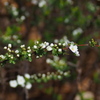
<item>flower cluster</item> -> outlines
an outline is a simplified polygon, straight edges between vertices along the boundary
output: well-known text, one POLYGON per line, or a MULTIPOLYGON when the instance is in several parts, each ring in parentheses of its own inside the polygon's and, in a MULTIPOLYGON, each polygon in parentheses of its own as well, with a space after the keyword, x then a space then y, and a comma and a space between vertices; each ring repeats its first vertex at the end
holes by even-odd
POLYGON ((19 22, 23 22, 26 18, 27 17, 23 15, 21 16, 19 15, 19 11, 18 7, 13 5, 9 4, 9 2, 4 2, 4 4, 6 7, 9 14, 11 14, 15 19, 16 17, 16 21, 19 22), (19 18, 19 16, 20 16, 20 17, 19 18))
POLYGON ((53 41, 56 43, 60 43, 59 42, 64 44, 64 46, 65 44, 67 48, 68 47, 76 56, 80 56, 78 49, 78 46, 73 42, 68 40, 68 39, 65 35, 62 39, 58 40, 57 39, 53 41))
POLYGON ((56 56, 60 55, 65 54, 68 49, 68 48, 74 53, 75 53, 76 56, 79 56, 80 55, 78 50, 78 46, 73 42, 71 42, 65 37, 59 41, 56 40, 55 43, 44 42, 42 43, 38 41, 34 42, 34 45, 32 47, 28 46, 28 47, 23 44, 24 45, 21 45, 19 49, 13 50, 12 48, 12 44, 8 44, 8 47, 6 46, 3 48, 8 51, 5 53, 7 54, 1 55, 0 56, 1 59, 0 60, 2 66, 3 62, 5 63, 8 62, 13 64, 17 63, 15 62, 19 60, 20 57, 20 60, 24 60, 25 59, 31 62, 32 60, 32 55, 33 53, 36 57, 37 58, 41 57, 47 54, 47 53, 51 53, 55 56, 56 56))
POLYGON ((19 84, 19 86, 24 87, 27 89, 31 89, 32 88, 32 84, 30 82, 30 75, 29 74, 25 74, 24 77, 20 75, 17 76, 17 80, 13 80, 9 81, 10 86, 14 88, 16 88, 19 84))
POLYGON ((67 69, 68 69, 68 67, 65 59, 61 59, 57 56, 53 56, 53 60, 49 58, 45 59, 47 60, 45 61, 57 70, 61 70, 63 71, 67 69))
POLYGON ((52 73, 48 72, 45 74, 44 73, 42 74, 40 73, 31 75, 27 74, 26 74, 23 76, 19 75, 17 76, 17 80, 10 80, 9 83, 10 87, 15 88, 18 86, 25 87, 27 89, 31 89, 32 87, 32 83, 36 83, 47 82, 50 80, 60 80, 64 78, 65 77, 69 77, 69 72, 64 72, 59 70, 56 72, 50 72, 52 73))

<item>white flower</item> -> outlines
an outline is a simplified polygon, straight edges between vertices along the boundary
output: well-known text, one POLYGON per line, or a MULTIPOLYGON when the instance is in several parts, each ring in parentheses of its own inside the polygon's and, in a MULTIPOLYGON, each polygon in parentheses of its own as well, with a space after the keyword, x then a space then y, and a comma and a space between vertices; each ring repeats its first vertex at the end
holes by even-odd
POLYGON ((55 38, 54 43, 58 43, 58 39, 56 39, 55 38))
POLYGON ((29 47, 28 45, 27 49, 31 49, 30 45, 29 47))
POLYGON ((32 88, 32 84, 28 82, 25 87, 27 88, 25 89, 31 89, 32 88))
POLYGON ((14 12, 13 10, 13 15, 16 16, 18 15, 18 11, 16 9, 14 12))
POLYGON ((33 0, 31 1, 33 4, 37 4, 39 2, 37 0, 33 0))
POLYGON ((19 54, 19 50, 15 50, 16 55, 18 52, 19 54))
POLYGON ((48 58, 47 60, 46 58, 46 63, 51 63, 52 61, 52 60, 48 58))
POLYGON ((30 79, 30 76, 27 72, 24 76, 29 79, 30 79))
POLYGON ((18 57, 21 55, 17 54, 17 58, 18 57))
POLYGON ((4 55, 0 55, 1 58, 4 59, 5 59, 5 56, 4 55))
POLYGON ((12 59, 15 57, 11 56, 11 60, 12 59))
POLYGON ((27 50, 27 52, 31 52, 31 48, 30 50, 27 50))
POLYGON ((8 44, 8 47, 11 48, 12 46, 12 44, 8 44))
POLYGON ((78 49, 77 45, 75 45, 72 43, 69 47, 69 48, 72 52, 76 54, 76 56, 79 56, 80 55, 78 49))
POLYGON ((29 58, 31 55, 32 54, 28 54, 29 58))
POLYGON ((49 44, 49 42, 44 42, 44 43, 47 47, 49 44))
POLYGON ((39 45, 43 48, 47 47, 46 46, 46 44, 42 43, 39 45))
POLYGON ((11 49, 10 48, 6 49, 10 52, 11 52, 11 49))
POLYGON ((72 33, 74 37, 75 36, 82 33, 84 31, 80 28, 75 29, 72 33))
POLYGON ((42 6, 46 5, 46 1, 45 0, 41 0, 39 3, 39 7, 44 7, 42 6))
POLYGON ((21 43, 21 40, 17 40, 17 43, 21 43))
POLYGON ((25 47, 25 46, 24 44, 19 47, 23 48, 25 47))
POLYGON ((59 52, 62 52, 62 49, 58 49, 59 52))
POLYGON ((25 20, 25 16, 21 16, 21 18, 20 18, 22 21, 25 20))
POLYGON ((35 45, 32 47, 35 49, 37 49, 37 46, 35 45))
POLYGON ((74 53, 78 51, 78 49, 77 45, 71 44, 69 47, 70 50, 74 53))
POLYGON ((11 87, 16 88, 17 86, 18 85, 16 80, 11 80, 9 83, 11 87))
POLYGON ((6 45, 4 48, 5 49, 7 49, 6 45))
POLYGON ((36 58, 39 58, 39 56, 36 56, 36 58))
POLYGON ((13 38, 16 39, 19 37, 17 35, 13 35, 13 38))
POLYGON ((18 75, 17 78, 18 85, 22 85, 20 86, 24 87, 25 80, 23 76, 18 75))
POLYGON ((53 44, 52 42, 50 45, 51 47, 55 45, 53 44))
POLYGON ((47 48, 47 51, 51 51, 52 49, 52 47, 51 46, 47 46, 46 50, 47 48))

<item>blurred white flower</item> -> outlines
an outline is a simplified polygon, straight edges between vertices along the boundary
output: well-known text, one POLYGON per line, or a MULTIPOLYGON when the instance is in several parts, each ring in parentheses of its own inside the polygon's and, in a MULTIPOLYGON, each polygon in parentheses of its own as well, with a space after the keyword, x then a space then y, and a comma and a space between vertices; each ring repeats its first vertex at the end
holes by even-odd
POLYGON ((37 3, 38 5, 38 0, 32 0, 31 2, 36 5, 37 3))
POLYGON ((35 45, 32 47, 35 49, 37 49, 37 46, 35 45))
POLYGON ((20 86, 24 87, 25 81, 24 77, 19 75, 18 74, 17 79, 18 85, 22 85, 20 86))
POLYGON ((25 89, 31 89, 32 88, 32 84, 28 82, 25 87, 27 88, 25 89))
POLYGON ((18 52, 19 54, 19 50, 15 50, 16 55, 18 52))
POLYGON ((52 62, 52 60, 48 58, 46 59, 46 63, 48 63, 48 64, 52 62))
POLYGON ((30 79, 30 76, 27 72, 24 76, 29 79, 30 79))
POLYGON ((75 36, 79 34, 82 34, 83 30, 80 28, 75 29, 72 33, 74 37, 75 36))
POLYGON ((62 49, 58 49, 59 52, 62 52, 62 49))
POLYGON ((5 59, 5 56, 4 55, 0 55, 0 58, 5 59))
POLYGON ((46 1, 45 0, 41 0, 39 3, 39 7, 44 7, 42 6, 46 5, 46 1))
POLYGON ((8 48, 11 48, 12 46, 12 44, 8 44, 8 48))
POLYGON ((21 16, 21 18, 20 18, 22 21, 25 20, 25 16, 21 16))
POLYGON ((18 85, 16 80, 11 80, 9 83, 11 87, 16 88, 17 86, 18 85))
POLYGON ((52 47, 51 46, 47 46, 46 50, 47 48, 47 51, 51 51, 52 49, 52 47))

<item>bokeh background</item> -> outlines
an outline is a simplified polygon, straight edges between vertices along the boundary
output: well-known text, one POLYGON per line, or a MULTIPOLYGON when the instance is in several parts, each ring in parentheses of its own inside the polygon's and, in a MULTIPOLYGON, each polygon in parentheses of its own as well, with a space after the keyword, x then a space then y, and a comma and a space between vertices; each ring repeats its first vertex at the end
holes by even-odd
MULTIPOLYGON (((34 41, 38 40, 41 41, 56 42, 66 36, 69 40, 74 42, 80 45, 83 44, 88 44, 88 43, 93 37, 98 43, 99 46, 100 42, 100 1, 98 0, 0 0, 0 54, 4 54, 5 52, 2 48, 9 43, 13 44, 14 48, 19 48, 20 44, 24 44, 32 46, 34 42, 34 41)), ((7 64, 3 67, 0 68, 0 100, 100 100, 100 51, 99 47, 91 47, 79 46, 80 56, 76 57, 72 52, 68 51, 67 55, 59 56, 59 59, 63 60, 66 64, 67 68, 70 72, 70 77, 66 78, 64 78, 61 80, 52 80, 48 82, 33 83, 31 88, 30 90, 26 90, 23 88, 19 86, 15 88, 10 87, 9 85, 9 81, 15 79, 16 79, 17 75, 22 75, 22 77, 25 73, 29 73, 30 75, 34 74, 50 72, 55 72, 54 66, 55 68, 55 65, 58 70, 60 65, 58 60, 57 65, 49 64, 47 64, 46 60, 48 57, 54 60, 52 55, 43 56, 42 58, 36 59, 34 55, 32 63, 25 60, 18 61, 16 64, 7 64)))

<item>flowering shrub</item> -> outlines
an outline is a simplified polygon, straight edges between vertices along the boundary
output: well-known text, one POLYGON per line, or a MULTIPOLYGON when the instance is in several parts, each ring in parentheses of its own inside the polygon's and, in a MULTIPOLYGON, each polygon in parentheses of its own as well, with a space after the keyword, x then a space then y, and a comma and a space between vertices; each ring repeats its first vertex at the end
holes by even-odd
MULTIPOLYGON (((79 0, 76 2, 73 0, 1 0, 0 3, 0 66, 1 70, 0 75, 0 84, 1 88, 0 89, 3 94, 7 90, 7 94, 9 95, 7 88, 8 82, 11 90, 13 91, 19 89, 21 90, 24 99, 28 100, 29 99, 37 99, 37 95, 41 94, 41 91, 39 94, 38 89, 34 89, 36 84, 39 85, 36 87, 40 88, 42 87, 42 94, 47 94, 54 100, 62 100, 69 99, 74 100, 75 95, 79 94, 78 99, 85 99, 84 94, 80 92, 85 89, 89 86, 96 90, 95 95, 97 93, 97 89, 98 88, 94 87, 95 82, 90 82, 94 84, 91 86, 88 81, 94 77, 94 81, 97 83, 100 83, 99 78, 99 67, 96 72, 95 65, 98 66, 99 59, 96 59, 96 52, 91 53, 91 50, 87 50, 85 55, 86 47, 82 46, 87 46, 91 49, 97 49, 94 47, 100 47, 99 27, 100 27, 99 4, 99 0, 90 1, 85 1, 79 0), (35 97, 31 97, 31 93, 33 93, 35 97), (90 75, 89 79, 85 77, 90 75), (45 82, 46 86, 42 86, 45 82), (93 68, 93 74, 91 71, 93 68), (89 85, 84 85, 83 83, 87 84, 89 85), (15 87, 17 89, 11 89, 15 87), (86 79, 87 81, 83 81, 86 79), (32 90, 35 92, 34 94, 32 90), (86 57, 86 59, 83 58, 86 57)), ((42 100, 41 95, 38 99, 42 100)), ((7 97, 5 96, 2 100, 7 97)), ((46 98, 43 95, 44 99, 46 98)))

